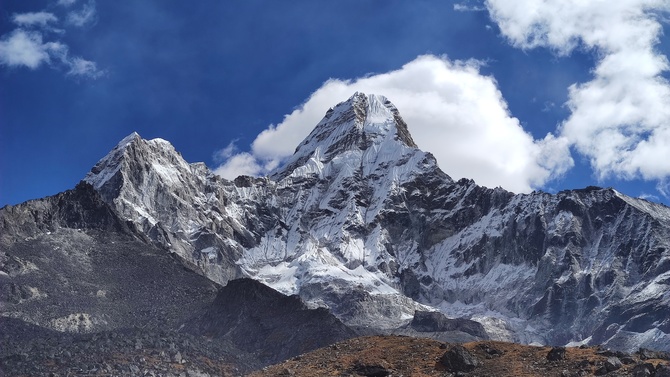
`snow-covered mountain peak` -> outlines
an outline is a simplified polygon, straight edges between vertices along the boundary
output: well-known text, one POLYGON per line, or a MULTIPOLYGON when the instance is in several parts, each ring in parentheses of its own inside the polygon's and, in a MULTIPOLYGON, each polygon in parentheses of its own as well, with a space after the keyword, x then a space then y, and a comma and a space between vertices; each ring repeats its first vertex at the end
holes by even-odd
POLYGON ((203 164, 188 164, 168 141, 161 139, 145 140, 136 133, 133 133, 121 141, 116 147, 93 167, 84 180, 94 186, 106 201, 111 204, 124 216, 145 227, 150 228, 160 222, 170 229, 175 231, 182 226, 174 221, 166 221, 175 214, 168 212, 170 208, 174 210, 179 203, 189 208, 206 201, 206 196, 202 191, 209 182, 216 179, 203 164))
POLYGON ((352 97, 328 110, 323 118, 297 148, 294 154, 284 166, 271 174, 272 179, 279 180, 296 173, 300 175, 305 173, 301 167, 306 167, 309 172, 321 171, 324 164, 338 159, 360 164, 362 155, 367 155, 367 160, 373 159, 379 162, 379 158, 401 160, 404 154, 419 151, 397 109, 385 96, 356 92, 352 97))
POLYGON ((141 163, 150 163, 155 166, 160 165, 169 169, 170 165, 188 165, 181 157, 180 155, 168 141, 161 139, 144 140, 136 131, 121 140, 104 158, 100 159, 87 175, 84 180, 91 184, 98 190, 109 183, 117 174, 122 169, 129 169, 131 165, 141 163))
POLYGON ((221 285, 236 277, 251 277, 287 294, 297 294, 311 306, 324 306, 349 325, 393 328, 410 320, 415 310, 427 310, 424 304, 451 316, 463 316, 480 321, 495 339, 564 344, 571 342, 605 343, 622 348, 645 345, 669 347, 670 323, 666 313, 670 303, 670 208, 595 187, 550 194, 515 195, 500 189, 487 189, 465 179, 455 182, 440 170, 432 156, 416 147, 397 109, 383 96, 358 93, 329 110, 287 163, 267 178, 239 177, 232 182, 218 178, 202 164, 187 164, 168 142, 159 139, 145 140, 135 133, 126 138, 94 167, 86 179, 123 218, 134 223, 149 239, 174 253, 221 285))

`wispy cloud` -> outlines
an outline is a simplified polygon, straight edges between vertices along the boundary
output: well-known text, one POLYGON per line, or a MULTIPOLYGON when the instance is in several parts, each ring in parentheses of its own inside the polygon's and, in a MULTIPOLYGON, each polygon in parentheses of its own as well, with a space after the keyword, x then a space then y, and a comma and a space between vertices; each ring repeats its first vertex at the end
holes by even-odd
POLYGON ((485 6, 477 5, 469 5, 465 3, 457 3, 459 4, 454 4, 453 8, 455 11, 466 12, 471 12, 486 11, 486 7, 485 6))
POLYGON ((70 68, 67 75, 69 75, 92 78, 98 78, 106 74, 105 72, 98 69, 95 62, 89 61, 79 57, 66 60, 70 68))
POLYGON ((68 7, 73 5, 73 4, 77 2, 77 0, 58 0, 57 4, 63 6, 68 7))
MULTIPOLYGON (((548 0, 487 0, 486 4, 494 21, 498 24, 502 33, 512 45, 524 49, 543 47, 551 49, 561 56, 568 56, 577 48, 593 52, 597 60, 591 81, 573 84, 568 89, 569 97, 567 105, 572 114, 560 126, 557 133, 568 141, 580 153, 588 158, 597 176, 604 178, 612 176, 625 179, 667 180, 670 176, 670 84, 662 75, 670 70, 668 58, 660 53, 656 47, 662 35, 662 27, 659 20, 670 11, 670 4, 665 0, 632 0, 610 1, 548 0)), ((663 193, 664 185, 659 185, 659 192, 663 193)))
POLYGON ((293 152, 294 148, 303 140, 331 106, 346 99, 356 91, 383 94, 397 106, 419 147, 434 154, 443 170, 455 178, 472 177, 480 184, 491 187, 501 186, 515 192, 527 192, 566 171, 573 165, 565 140, 548 135, 545 139, 536 140, 522 128, 518 120, 511 115, 494 79, 480 74, 478 61, 451 61, 444 57, 427 55, 419 57, 398 70, 353 80, 329 80, 310 96, 302 106, 286 116, 279 125, 271 125, 254 140, 249 152, 234 153, 215 172, 230 179, 239 174, 265 174, 293 152))
POLYGON ((50 23, 54 23, 58 21, 58 18, 52 13, 41 11, 43 12, 34 12, 18 14, 13 14, 12 21, 16 24, 23 27, 37 25, 43 27, 50 23))
POLYGON ((67 22, 72 25, 79 27, 87 25, 91 23, 95 20, 96 14, 96 6, 94 1, 90 1, 85 4, 79 9, 75 11, 70 12, 67 17, 67 22))
MULTIPOLYGON (((63 35, 57 35, 57 40, 45 41, 45 35, 55 36, 53 32, 64 34, 63 30, 56 28, 59 18, 54 13, 42 11, 16 14, 12 15, 12 20, 18 27, 12 31, 0 37, 0 65, 12 68, 25 67, 32 69, 36 69, 44 65, 64 70, 68 76, 80 77, 96 79, 104 75, 105 71, 98 68, 96 63, 78 56, 71 56, 67 45, 59 39, 63 35)), ((95 3, 91 1, 79 10, 68 14, 67 22, 75 26, 82 26, 93 21, 95 17, 95 3)), ((59 4, 70 6, 75 2, 61 0, 59 4)))
POLYGON ((236 145, 239 139, 235 139, 229 143, 226 147, 222 149, 217 151, 213 154, 213 158, 214 162, 218 164, 222 163, 226 161, 235 154, 238 153, 239 149, 236 145))

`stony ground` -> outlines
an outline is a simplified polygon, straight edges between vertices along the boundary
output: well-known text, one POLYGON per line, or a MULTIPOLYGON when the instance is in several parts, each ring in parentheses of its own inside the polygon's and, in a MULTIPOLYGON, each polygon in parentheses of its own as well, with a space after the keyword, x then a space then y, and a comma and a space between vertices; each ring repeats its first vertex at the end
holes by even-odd
POLYGON ((626 355, 601 349, 597 347, 569 348, 535 347, 501 342, 485 341, 467 343, 459 346, 426 339, 395 336, 377 336, 352 339, 296 357, 283 363, 265 368, 249 375, 253 377, 286 376, 308 377, 337 376, 373 376, 377 377, 392 376, 396 377, 403 376, 520 376, 591 376, 596 375, 619 376, 670 376, 668 355, 650 352, 626 355))
POLYGON ((243 365, 247 365, 254 360, 245 360, 231 354, 221 345, 203 338, 175 332, 145 331, 139 329, 112 331, 93 334, 70 334, 54 332, 46 332, 37 328, 27 329, 23 328, 22 333, 0 334, 1 347, 0 354, 0 376, 182 376, 197 377, 216 376, 239 376, 245 374, 243 365))

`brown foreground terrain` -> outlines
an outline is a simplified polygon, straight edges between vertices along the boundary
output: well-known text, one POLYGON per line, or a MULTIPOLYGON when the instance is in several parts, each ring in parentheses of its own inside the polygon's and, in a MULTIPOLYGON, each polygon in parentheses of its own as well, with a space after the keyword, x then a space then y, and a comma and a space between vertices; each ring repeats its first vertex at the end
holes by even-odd
POLYGON ((280 376, 313 377, 336 376, 372 376, 376 377, 393 376, 587 376, 599 375, 614 376, 670 376, 670 370, 667 353, 658 353, 645 350, 632 355, 614 352, 595 347, 567 348, 539 347, 492 341, 482 341, 467 343, 461 346, 428 339, 394 336, 373 336, 347 340, 291 359, 280 364, 268 367, 249 375, 253 377, 280 376))

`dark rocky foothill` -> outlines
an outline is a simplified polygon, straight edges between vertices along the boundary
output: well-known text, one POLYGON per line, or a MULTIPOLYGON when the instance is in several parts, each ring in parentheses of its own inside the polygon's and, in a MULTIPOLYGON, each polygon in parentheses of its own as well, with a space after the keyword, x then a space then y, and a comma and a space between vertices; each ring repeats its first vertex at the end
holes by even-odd
POLYGON ((74 334, 55 332, 41 328, 12 319, 0 319, 0 328, 3 347, 0 353, 0 375, 9 376, 75 376, 79 375, 154 376, 179 376, 184 374, 202 376, 235 376, 243 374, 245 370, 258 364, 249 364, 253 359, 242 359, 227 348, 206 339, 185 334, 167 331, 154 331, 135 329, 125 329, 88 334, 74 334))
POLYGON ((213 303, 199 315, 186 322, 182 331, 228 343, 239 349, 254 354, 260 364, 265 365, 282 361, 294 356, 356 336, 356 333, 342 323, 325 309, 308 309, 298 296, 286 296, 252 279, 239 279, 231 281, 221 289, 213 303))

